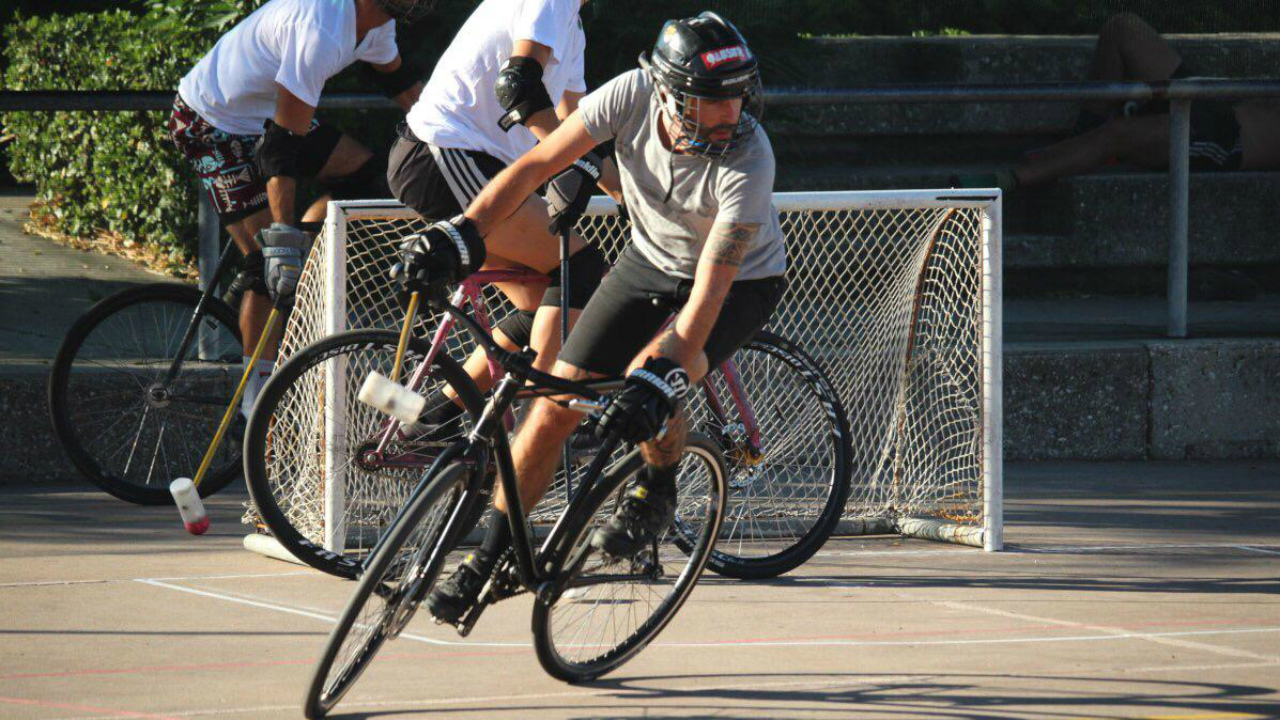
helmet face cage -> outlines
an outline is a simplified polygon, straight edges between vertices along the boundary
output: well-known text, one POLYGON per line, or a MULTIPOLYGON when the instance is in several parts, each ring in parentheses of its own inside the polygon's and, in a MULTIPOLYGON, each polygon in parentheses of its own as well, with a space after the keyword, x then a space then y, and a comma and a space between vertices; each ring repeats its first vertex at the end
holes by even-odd
POLYGON ((726 157, 750 140, 760 122, 763 112, 763 94, 758 72, 754 72, 745 83, 741 94, 727 97, 700 96, 676 88, 662 78, 655 62, 649 69, 658 91, 660 105, 669 122, 680 130, 672 140, 672 150, 684 154, 719 159, 726 157), (742 99, 742 106, 736 125, 728 138, 717 140, 710 136, 711 127, 704 124, 701 119, 703 101, 732 100, 735 96, 742 99))
POLYGON ((672 149, 676 152, 719 159, 727 156, 750 139, 758 126, 763 112, 763 95, 758 62, 749 49, 741 33, 730 22, 709 10, 693 18, 667 21, 651 53, 642 54, 640 61, 652 78, 661 108, 672 129, 672 149), (722 102, 740 98, 742 105, 736 124, 726 139, 712 138, 714 126, 704 120, 704 103, 722 102))
POLYGON ((411 24, 420 20, 430 13, 436 6, 438 0, 378 0, 378 4, 382 10, 395 19, 406 24, 411 24))

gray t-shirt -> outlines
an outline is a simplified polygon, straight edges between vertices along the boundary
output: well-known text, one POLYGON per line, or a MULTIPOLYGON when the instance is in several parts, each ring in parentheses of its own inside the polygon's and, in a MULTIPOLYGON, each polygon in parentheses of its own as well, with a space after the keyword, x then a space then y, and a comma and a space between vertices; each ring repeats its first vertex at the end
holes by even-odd
POLYGON ((786 271, 786 252, 777 212, 771 203, 776 161, 764 129, 759 127, 747 143, 720 161, 673 153, 662 146, 658 118, 661 112, 648 72, 636 69, 615 78, 582 99, 577 110, 589 134, 599 143, 616 138, 616 153, 626 205, 632 220, 632 243, 647 260, 670 275, 691 280, 701 252, 714 222, 760 224, 759 230, 740 267, 737 279, 746 280, 780 276, 786 271))

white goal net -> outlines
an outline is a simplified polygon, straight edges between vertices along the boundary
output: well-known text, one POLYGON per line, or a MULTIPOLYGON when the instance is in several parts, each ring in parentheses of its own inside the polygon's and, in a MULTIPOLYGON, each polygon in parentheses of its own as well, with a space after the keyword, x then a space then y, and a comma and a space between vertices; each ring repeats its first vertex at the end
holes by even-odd
MULTIPOLYGON (((852 432, 852 490, 838 534, 902 534, 999 550, 1002 546, 1000 200, 995 191, 872 191, 775 194, 787 241, 789 290, 768 328, 794 342, 822 365, 842 401, 852 432)), ((404 314, 386 277, 402 237, 426 226, 413 212, 393 201, 331 202, 324 231, 307 262, 281 350, 281 362, 306 345, 339 331, 364 328, 398 329, 404 314)), ((404 478, 387 478, 322 452, 279 454, 268 462, 288 466, 274 492, 295 528, 333 551, 348 547, 361 526, 377 528, 390 519, 413 485, 404 478)), ((611 200, 594 198, 578 230, 614 261, 630 235, 611 200)), ((342 414, 354 406, 361 378, 323 384, 316 401, 342 414)), ((343 442, 321 421, 293 429, 298 447, 334 448, 343 442)), ((450 340, 450 354, 460 361, 472 346, 458 329, 450 340)), ((501 318, 507 308, 494 288, 487 291, 492 317, 501 318)))

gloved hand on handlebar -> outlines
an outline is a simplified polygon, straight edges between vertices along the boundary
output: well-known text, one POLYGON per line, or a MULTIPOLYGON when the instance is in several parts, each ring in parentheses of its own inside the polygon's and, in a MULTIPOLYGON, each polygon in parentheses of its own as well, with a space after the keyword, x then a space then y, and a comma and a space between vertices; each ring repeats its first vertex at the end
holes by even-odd
POLYGON ((433 224, 422 233, 409 236, 401 243, 400 251, 402 266, 396 278, 408 291, 424 290, 431 286, 451 285, 464 280, 483 265, 486 255, 485 245, 474 223, 464 216, 460 215, 446 221, 441 221, 433 224))
POLYGON ((634 443, 645 442, 661 436, 665 431, 667 421, 675 414, 689 387, 689 379, 685 370, 672 360, 661 357, 650 357, 643 367, 635 370, 627 377, 624 389, 613 398, 602 414, 596 428, 596 435, 603 440, 616 431, 624 440, 634 443))

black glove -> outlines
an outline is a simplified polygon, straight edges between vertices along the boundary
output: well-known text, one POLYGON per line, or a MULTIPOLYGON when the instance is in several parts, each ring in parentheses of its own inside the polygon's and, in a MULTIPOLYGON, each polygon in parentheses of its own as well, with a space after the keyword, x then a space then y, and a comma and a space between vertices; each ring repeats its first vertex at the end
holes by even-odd
POLYGON ((424 290, 431 285, 450 285, 464 280, 483 265, 486 255, 485 245, 474 223, 460 214, 451 220, 434 223, 423 233, 409 236, 401 243, 400 252, 403 267, 396 279, 408 290, 424 290))
POLYGON ((596 435, 603 440, 616 431, 625 441, 639 443, 659 437, 665 430, 667 420, 674 415, 689 387, 689 379, 685 370, 668 358, 652 357, 639 369, 635 370, 627 377, 624 389, 613 398, 602 414, 596 428, 596 435))
POLYGON ((585 210, 601 176, 602 160, 594 151, 588 153, 551 179, 547 186, 546 199, 549 203, 548 212, 551 219, 550 231, 556 235, 574 228, 585 210))
POLYGON ((312 244, 312 239, 304 232, 287 224, 273 223, 257 233, 256 239, 262 247, 262 255, 264 262, 264 278, 269 297, 279 307, 288 309, 292 305, 305 257, 312 244))

